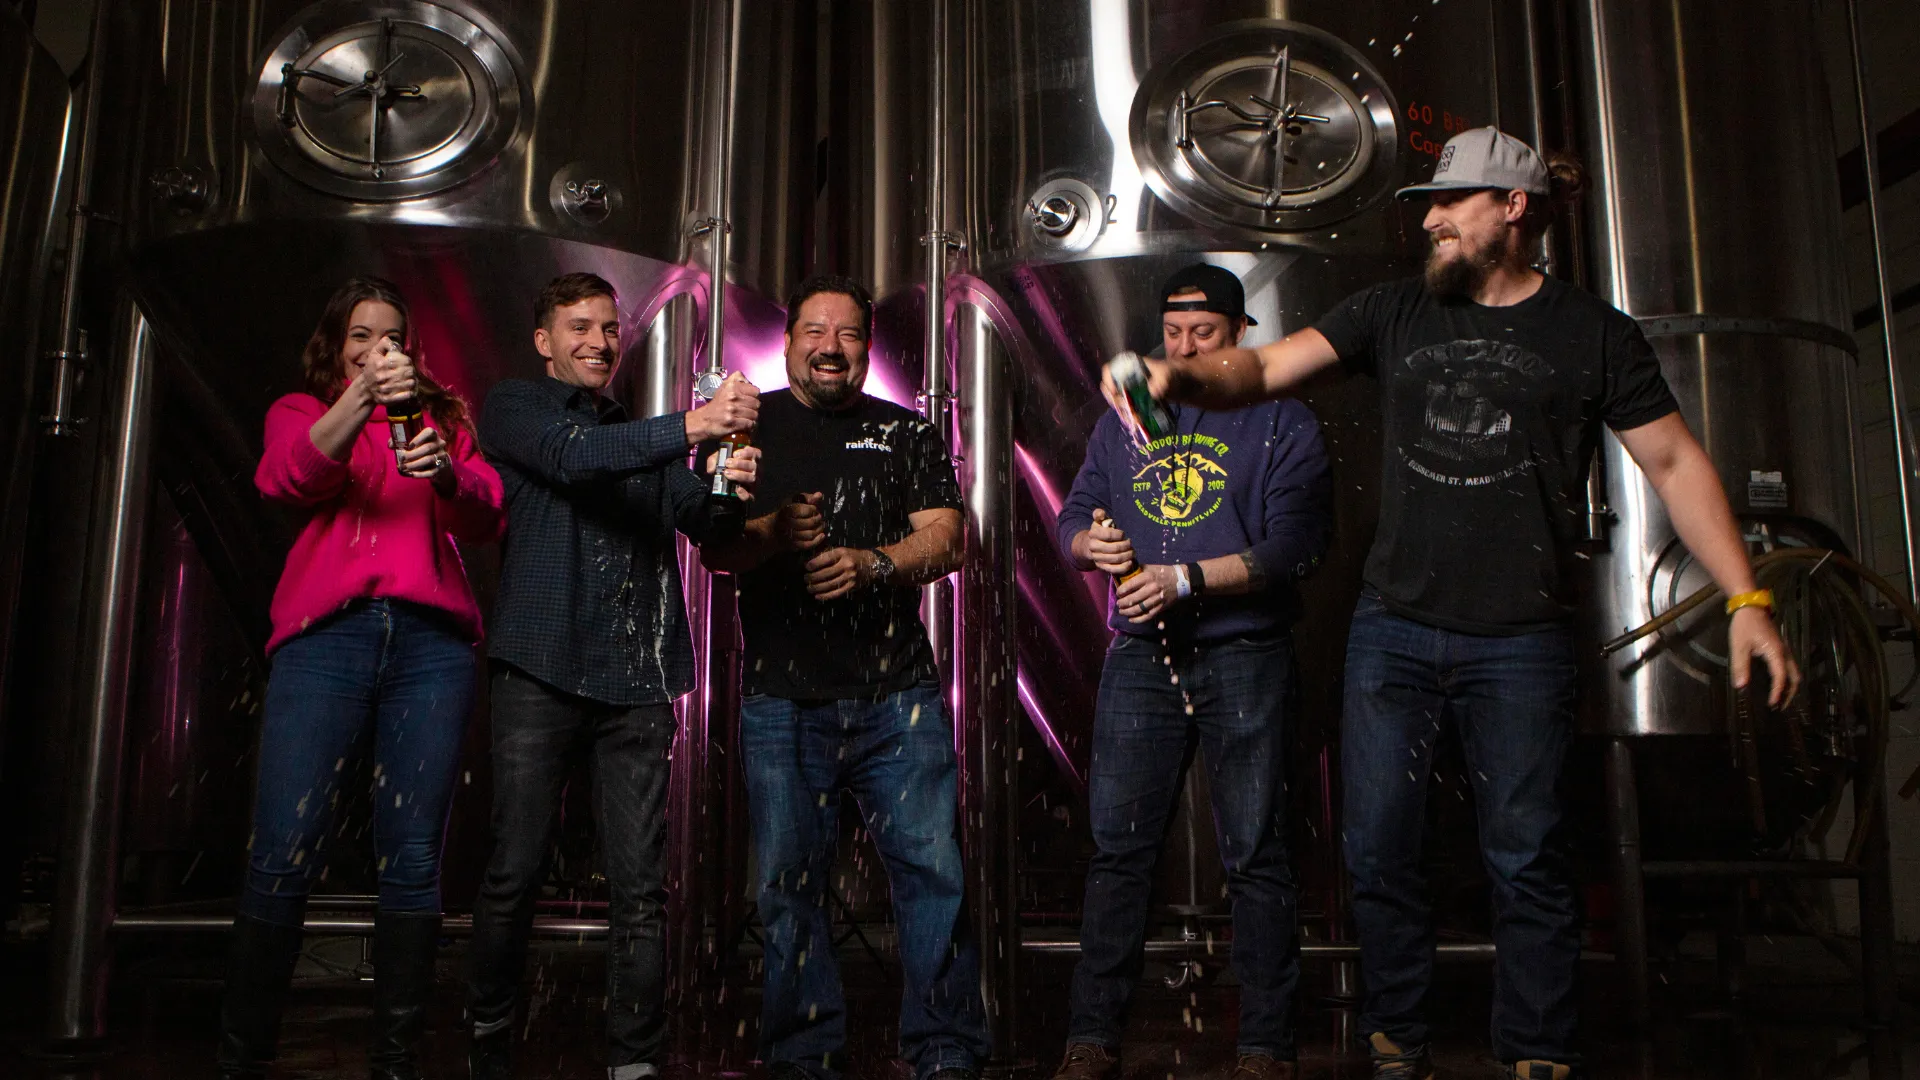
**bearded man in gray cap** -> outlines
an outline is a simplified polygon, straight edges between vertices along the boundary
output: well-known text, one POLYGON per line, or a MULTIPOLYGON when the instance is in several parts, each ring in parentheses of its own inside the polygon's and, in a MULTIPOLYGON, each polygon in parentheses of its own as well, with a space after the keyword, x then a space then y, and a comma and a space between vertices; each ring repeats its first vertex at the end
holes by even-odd
POLYGON ((1424 275, 1362 290, 1309 327, 1265 347, 1148 363, 1150 392, 1160 399, 1224 409, 1290 393, 1302 382, 1339 364, 1380 380, 1384 441, 1381 514, 1349 640, 1342 736, 1345 844, 1366 994, 1362 1019, 1379 1077, 1416 1080, 1432 1076, 1422 1002, 1431 978, 1434 937, 1419 853, 1432 757, 1443 723, 1457 727, 1474 792, 1483 860, 1493 879, 1497 957, 1492 1026, 1495 1053, 1519 1080, 1563 1080, 1580 1075, 1574 978, 1581 944, 1557 787, 1574 720, 1577 669, 1571 628, 1584 477, 1605 423, 1633 456, 1664 503, 1677 534, 1726 594, 1733 684, 1744 689, 1754 658, 1768 665, 1776 707, 1792 696, 1801 677, 1770 616, 1771 596, 1758 588, 1716 469, 1684 423, 1650 346, 1632 318, 1531 265, 1546 226, 1579 192, 1584 176, 1571 158, 1548 162, 1520 140, 1486 127, 1456 135, 1444 148, 1433 180, 1398 193, 1431 200, 1423 225, 1433 245, 1424 275))

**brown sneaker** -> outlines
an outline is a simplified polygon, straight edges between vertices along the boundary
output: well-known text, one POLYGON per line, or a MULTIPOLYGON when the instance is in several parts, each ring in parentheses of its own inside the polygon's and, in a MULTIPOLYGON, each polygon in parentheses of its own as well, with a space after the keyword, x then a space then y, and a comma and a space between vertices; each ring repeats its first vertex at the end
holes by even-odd
POLYGON ((1297 1074, 1296 1064, 1291 1061, 1282 1061, 1264 1054, 1244 1053, 1239 1055, 1237 1065, 1230 1075, 1228 1080, 1296 1080, 1297 1074))
POLYGON ((1370 1036, 1369 1043, 1374 1065, 1373 1077, 1377 1080, 1433 1080, 1434 1074, 1427 1048, 1423 1046, 1409 1050, 1400 1048, 1383 1033, 1376 1032, 1370 1036))
POLYGON ((1515 1080, 1569 1080, 1574 1075, 1571 1067, 1541 1059, 1521 1060, 1514 1063, 1511 1075, 1515 1080))
POLYGON ((1121 1068, 1119 1058, 1105 1047, 1090 1043, 1075 1043, 1069 1045, 1061 1065, 1054 1075, 1053 1080, 1118 1080, 1121 1068))

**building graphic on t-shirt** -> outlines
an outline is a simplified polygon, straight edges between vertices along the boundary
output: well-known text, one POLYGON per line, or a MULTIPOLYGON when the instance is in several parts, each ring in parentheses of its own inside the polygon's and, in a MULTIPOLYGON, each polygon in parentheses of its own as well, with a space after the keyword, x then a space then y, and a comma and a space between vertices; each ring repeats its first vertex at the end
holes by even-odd
POLYGON ((1189 527, 1211 516, 1220 507, 1227 486, 1228 470, 1216 460, 1231 452, 1227 444, 1211 435, 1196 434, 1167 436, 1149 443, 1144 452, 1150 459, 1135 472, 1132 483, 1136 509, 1149 520, 1162 526, 1189 527))
POLYGON ((1479 486, 1504 480, 1532 466, 1524 438, 1515 432, 1513 418, 1540 379, 1551 372, 1541 359, 1511 343, 1485 340, 1456 340, 1416 350, 1404 359, 1409 390, 1423 383, 1424 391, 1417 399, 1411 391, 1396 395, 1394 423, 1398 452, 1414 473, 1448 486, 1479 486))

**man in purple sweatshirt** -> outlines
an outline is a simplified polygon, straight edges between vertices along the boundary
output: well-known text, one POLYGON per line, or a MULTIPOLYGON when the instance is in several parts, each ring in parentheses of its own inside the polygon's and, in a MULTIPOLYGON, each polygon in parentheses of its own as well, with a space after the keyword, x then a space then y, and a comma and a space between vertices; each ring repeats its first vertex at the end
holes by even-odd
MULTIPOLYGON (((1300 608, 1295 582, 1316 567, 1330 534, 1330 486, 1326 456, 1314 415, 1296 399, 1225 411, 1178 407, 1171 432, 1140 446, 1111 411, 1101 418, 1057 523, 1059 541, 1078 567, 1115 578, 1108 625, 1116 632, 1105 661, 1095 715, 1089 797, 1096 854, 1091 863, 1083 909, 1081 955, 1072 980, 1068 1048, 1055 1080, 1111 1080, 1119 1074, 1118 1051, 1128 999, 1141 974, 1153 873, 1169 814, 1180 791, 1188 733, 1197 731, 1210 778, 1216 826, 1233 906, 1233 964, 1242 989, 1236 1080, 1277 1080, 1294 1077, 1293 999, 1299 975, 1294 880, 1285 837, 1284 755, 1290 734, 1294 662, 1289 629, 1300 608)), ((1187 358, 1236 346, 1249 325, 1241 282, 1224 268, 1201 264, 1176 272, 1161 289, 1165 351, 1169 358, 1187 358)))

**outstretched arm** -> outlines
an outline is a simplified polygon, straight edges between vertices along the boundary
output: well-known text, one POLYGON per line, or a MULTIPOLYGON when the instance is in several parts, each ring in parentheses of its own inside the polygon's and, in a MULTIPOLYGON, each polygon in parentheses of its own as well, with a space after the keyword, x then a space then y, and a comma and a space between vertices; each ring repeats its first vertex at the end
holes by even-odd
MULTIPOLYGON (((1326 338, 1316 329, 1306 328, 1257 349, 1234 348, 1178 360, 1146 360, 1149 392, 1158 400, 1197 405, 1209 409, 1230 409, 1294 394, 1300 386, 1336 364, 1340 357, 1326 338)), ((1110 403, 1121 408, 1118 388, 1103 374, 1102 388, 1110 403)))
MULTIPOLYGON (((1616 434, 1661 499, 1680 539, 1728 596, 1757 588, 1744 541, 1714 466, 1677 411, 1656 420, 1616 434)), ((1771 676, 1770 704, 1777 707, 1790 700, 1798 689, 1801 675, 1766 609, 1748 606, 1732 614, 1729 632, 1733 684, 1743 690, 1749 679, 1752 658, 1758 657, 1767 665, 1771 676)))

